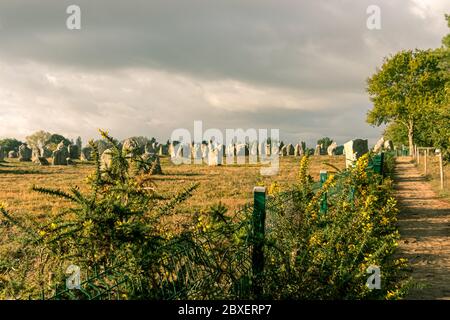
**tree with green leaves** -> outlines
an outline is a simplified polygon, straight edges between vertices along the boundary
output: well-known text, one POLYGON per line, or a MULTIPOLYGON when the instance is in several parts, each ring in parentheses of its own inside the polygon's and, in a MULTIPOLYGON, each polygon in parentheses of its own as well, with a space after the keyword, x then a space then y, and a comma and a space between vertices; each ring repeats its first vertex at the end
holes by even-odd
POLYGON ((24 143, 14 138, 6 138, 1 140, 0 141, 0 145, 6 153, 10 152, 11 151, 18 151, 19 146, 23 144, 24 143))
POLYGON ((367 118, 367 122, 373 125, 390 124, 395 123, 400 126, 402 126, 407 130, 410 152, 412 152, 414 141, 414 130, 417 123, 424 120, 424 116, 428 113, 434 112, 437 106, 441 106, 445 98, 445 89, 446 81, 440 65, 441 61, 440 56, 434 50, 409 50, 407 51, 402 51, 385 59, 382 66, 368 81, 367 90, 373 103, 373 109, 368 112, 367 118))
POLYGON ((51 133, 42 130, 34 133, 29 136, 26 137, 26 141, 29 146, 33 148, 42 148, 45 146, 52 135, 51 133))
POLYGON ((319 139, 317 142, 317 144, 321 146, 321 153, 324 153, 333 142, 333 140, 328 137, 326 137, 319 139))

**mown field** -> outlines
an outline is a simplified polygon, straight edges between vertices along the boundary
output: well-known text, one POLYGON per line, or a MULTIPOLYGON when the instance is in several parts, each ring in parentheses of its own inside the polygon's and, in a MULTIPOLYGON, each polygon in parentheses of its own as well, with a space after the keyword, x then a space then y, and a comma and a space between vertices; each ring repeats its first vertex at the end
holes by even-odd
MULTIPOLYGON (((161 162, 163 175, 157 175, 153 177, 157 191, 167 195, 172 194, 193 183, 200 182, 199 187, 191 198, 183 205, 183 209, 189 211, 204 208, 222 201, 231 211, 252 200, 252 190, 255 185, 264 185, 268 187, 275 182, 282 187, 293 183, 297 177, 300 157, 280 157, 280 170, 278 175, 271 177, 261 176, 259 172, 260 165, 225 165, 217 167, 212 167, 205 165, 173 165, 169 158, 162 158, 161 162)), ((0 166, 0 202, 4 203, 12 213, 19 216, 31 214, 39 218, 56 212, 68 205, 64 201, 39 194, 30 190, 33 185, 43 186, 68 190, 74 186, 78 186, 82 192, 87 190, 86 177, 94 171, 94 164, 78 162, 75 166, 48 166, 44 167, 31 163, 19 162, 15 159, 8 159, 0 166)), ((330 163, 340 168, 345 168, 345 158, 341 156, 317 156, 311 158, 310 174, 317 181, 320 170, 335 170, 324 163, 330 163)))
MULTIPOLYGON (((252 190, 255 185, 273 186, 275 182, 279 186, 288 188, 298 177, 300 157, 280 157, 280 170, 278 175, 271 177, 264 177, 259 174, 260 165, 225 165, 218 167, 210 167, 206 165, 175 165, 171 163, 170 158, 161 158, 163 175, 153 175, 154 186, 159 193, 168 196, 176 194, 193 183, 199 183, 199 187, 194 191, 193 196, 181 204, 177 209, 181 214, 172 216, 169 223, 178 230, 178 219, 183 219, 192 213, 207 209, 211 206, 220 202, 227 206, 230 214, 241 206, 253 200, 252 190)), ((10 214, 23 222, 31 220, 47 221, 69 206, 70 202, 32 191, 30 187, 34 185, 67 191, 72 187, 77 186, 83 193, 88 191, 87 177, 95 171, 95 164, 79 162, 75 165, 67 166, 40 166, 30 162, 19 162, 15 159, 6 159, 6 162, 0 164, 0 203, 4 205, 10 214)), ((6 234, 0 234, 0 286, 8 284, 9 291, 17 298, 26 298, 29 293, 34 292, 36 283, 44 283, 51 280, 39 278, 37 270, 43 266, 42 261, 34 257, 35 253, 30 253, 21 249, 21 245, 15 240, 17 229, 13 228, 6 234), (28 280, 13 280, 5 273, 13 267, 24 269, 24 276, 28 280), (29 260, 30 265, 24 268, 23 263, 29 260)), ((309 172, 317 181, 320 170, 335 170, 324 163, 330 163, 340 168, 345 168, 345 159, 341 156, 331 157, 327 156, 311 157, 311 163, 309 172)))

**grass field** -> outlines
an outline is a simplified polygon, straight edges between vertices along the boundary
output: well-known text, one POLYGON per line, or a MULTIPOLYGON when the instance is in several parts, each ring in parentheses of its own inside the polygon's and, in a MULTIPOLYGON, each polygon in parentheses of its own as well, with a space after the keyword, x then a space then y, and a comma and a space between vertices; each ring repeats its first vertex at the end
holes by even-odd
MULTIPOLYGON (((220 201, 232 210, 252 200, 252 190, 255 185, 261 185, 270 186, 274 181, 281 186, 286 186, 296 181, 300 157, 280 157, 280 171, 278 175, 271 177, 264 177, 259 174, 260 165, 225 165, 217 167, 212 167, 205 165, 173 165, 169 158, 162 158, 163 175, 154 175, 154 181, 157 189, 160 193, 167 194, 175 193, 192 183, 199 182, 200 186, 184 206, 189 207, 189 211, 204 208, 217 203, 220 201)), ((67 190, 72 186, 78 186, 82 191, 86 191, 87 186, 84 179, 95 169, 93 164, 79 162, 74 166, 50 166, 44 167, 31 163, 18 162, 14 159, 9 159, 0 166, 0 201, 6 204, 10 211, 19 216, 31 214, 38 218, 57 212, 68 204, 63 201, 39 194, 30 190, 32 185, 43 186, 67 190)), ((324 163, 331 163, 340 168, 344 168, 345 160, 343 156, 318 156, 311 158, 310 174, 317 181, 320 170, 334 170, 324 163)))
MULTIPOLYGON (((426 178, 430 183, 434 191, 441 197, 445 199, 450 201, 450 165, 444 165, 444 189, 441 189, 440 176, 439 158, 434 155, 429 155, 427 158, 427 171, 426 178)), ((421 152, 420 162, 418 165, 416 161, 417 168, 421 171, 423 176, 425 176, 425 165, 424 156, 421 152)))
MULTIPOLYGON (((199 187, 195 190, 193 196, 177 208, 181 214, 170 218, 169 224, 177 230, 180 220, 187 216, 221 202, 227 206, 230 213, 247 203, 253 200, 252 190, 255 185, 271 186, 275 181, 281 187, 289 185, 296 181, 299 169, 300 157, 280 157, 280 170, 278 175, 271 177, 262 177, 259 172, 260 165, 225 165, 218 167, 210 167, 206 165, 173 165, 169 158, 161 158, 163 174, 153 176, 156 190, 163 195, 175 194, 191 184, 196 182, 200 183, 199 187)), ((29 189, 34 185, 69 190, 70 187, 77 186, 83 192, 89 191, 85 178, 94 171, 95 167, 93 163, 85 163, 79 162, 71 166, 41 166, 31 163, 19 162, 15 159, 8 159, 0 165, 0 203, 5 205, 9 213, 23 222, 31 220, 39 220, 43 222, 55 215, 63 209, 68 207, 69 203, 57 198, 40 194, 29 189)), ((0 233, 0 300, 3 286, 8 288, 3 297, 25 298, 38 287, 42 286, 48 279, 40 278, 38 270, 45 265, 48 270, 55 268, 50 262, 46 264, 42 262, 39 253, 22 249, 20 242, 15 241, 17 229, 13 228, 7 233, 0 233), (6 275, 6 271, 17 267, 24 271, 22 280, 14 280, 6 275)), ((338 168, 344 168, 345 160, 343 156, 330 157, 325 155, 318 157, 311 157, 310 174, 317 182, 320 170, 335 170, 324 163, 331 163, 338 168)), ((52 275, 52 271, 42 273, 52 275)))

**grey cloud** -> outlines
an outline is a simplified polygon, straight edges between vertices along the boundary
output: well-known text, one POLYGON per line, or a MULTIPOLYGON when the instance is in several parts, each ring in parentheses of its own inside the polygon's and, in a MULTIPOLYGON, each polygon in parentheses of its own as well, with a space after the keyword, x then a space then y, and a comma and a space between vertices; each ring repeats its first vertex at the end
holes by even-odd
MULTIPOLYGON (((354 137, 355 133, 375 139, 382 129, 374 129, 364 124, 365 114, 370 107, 364 88, 366 79, 382 61, 383 57, 398 50, 417 47, 437 47, 446 30, 443 14, 450 11, 450 2, 443 0, 428 2, 430 6, 424 17, 411 13, 416 3, 412 0, 323 0, 305 1, 283 0, 185 0, 131 1, 89 0, 39 1, 16 0, 0 2, 0 58, 2 63, 19 68, 34 63, 39 66, 34 74, 32 65, 15 77, 6 75, 2 78, 4 89, 24 98, 0 102, 0 118, 34 126, 48 127, 72 135, 93 136, 97 126, 107 127, 122 137, 139 134, 154 135, 165 140, 173 128, 192 126, 193 120, 204 120, 207 126, 221 128, 238 127, 279 127, 286 139, 293 142, 303 137, 312 143, 324 134, 344 140, 354 137), (327 103, 316 110, 304 110, 303 100, 299 99, 295 108, 284 108, 273 102, 277 97, 251 111, 244 105, 233 106, 232 111, 211 107, 201 94, 204 82, 231 80, 263 90, 271 88, 303 93, 323 99, 327 103), (65 28, 66 7, 75 2, 82 8, 82 31, 70 31, 65 28), (369 31, 366 27, 366 7, 373 4, 380 5, 382 12, 382 31, 369 31), (128 70, 155 70, 168 75, 148 75, 155 81, 164 81, 164 86, 159 88, 157 84, 140 85, 128 70), (72 86, 70 78, 60 87, 50 84, 44 74, 54 72, 68 76, 74 73, 87 74, 90 79, 74 78, 72 86), (15 108, 21 118, 5 114, 15 108), (82 85, 99 86, 97 93, 82 85), (187 78, 186 83, 176 83, 179 76, 187 78), (130 93, 121 93, 121 88, 130 86, 130 93), (355 99, 345 99, 345 94, 353 95, 355 99), (63 118, 68 114, 72 120, 63 118), (36 95, 42 98, 36 102, 36 95)), ((0 131, 0 135, 10 134, 14 126, 8 131, 0 131)))

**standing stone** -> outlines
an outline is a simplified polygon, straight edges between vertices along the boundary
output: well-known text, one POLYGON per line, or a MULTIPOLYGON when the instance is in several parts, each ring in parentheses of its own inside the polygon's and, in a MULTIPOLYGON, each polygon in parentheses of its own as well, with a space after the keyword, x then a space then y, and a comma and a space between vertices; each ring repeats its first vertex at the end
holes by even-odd
POLYGON ((267 161, 270 155, 270 146, 265 142, 258 144, 258 152, 260 161, 267 161))
POLYGON ((159 149, 158 154, 159 156, 163 156, 168 155, 168 146, 166 145, 161 145, 163 144, 159 145, 159 149))
POLYGON ((237 144, 235 145, 236 155, 236 160, 237 164, 245 164, 246 160, 245 155, 246 157, 246 144, 237 144))
POLYGON ((169 149, 168 151, 171 158, 174 158, 176 156, 175 151, 175 147, 173 142, 172 141, 169 145, 169 149))
POLYGON ((377 142, 373 149, 373 152, 377 153, 382 150, 382 149, 384 145, 384 141, 385 143, 384 137, 381 137, 377 142))
POLYGON ((190 164, 191 162, 191 145, 186 143, 180 143, 175 146, 175 155, 176 156, 172 157, 172 162, 176 164, 190 164))
POLYGON ((79 150, 77 145, 70 145, 66 148, 68 149, 69 157, 72 159, 79 159, 80 155, 79 154, 79 150))
POLYGON ((32 151, 25 142, 24 144, 23 143, 19 148, 19 161, 24 162, 26 162, 31 161, 32 155, 32 151))
POLYGON ((195 164, 201 164, 202 162, 202 153, 201 144, 194 144, 193 148, 192 149, 192 155, 195 164))
POLYGON ((394 146, 392 141, 390 140, 386 140, 384 143, 384 149, 388 151, 390 151, 394 150, 394 146))
POLYGON ((157 145, 156 141, 155 143, 148 143, 150 142, 146 143, 145 148, 145 153, 154 154, 155 154, 157 149, 157 145))
POLYGON ((16 158, 18 157, 18 153, 16 151, 12 150, 10 152, 9 150, 8 157, 9 158, 16 158))
POLYGON ((314 153, 314 156, 320 156, 321 154, 321 145, 316 145, 314 153))
POLYGON ((209 151, 208 158, 208 165, 211 166, 218 166, 223 164, 223 158, 222 145, 218 145, 217 147, 209 151))
POLYGON ((271 154, 271 146, 270 144, 266 144, 265 147, 265 152, 266 156, 270 156, 271 154))
POLYGON ((303 149, 301 144, 296 144, 294 151, 294 155, 297 156, 301 156, 299 157, 303 156, 303 149))
POLYGON ((129 156, 133 154, 134 153, 138 153, 139 145, 137 141, 133 138, 129 138, 125 140, 124 141, 122 147, 122 151, 128 155, 129 156))
POLYGON ((32 150, 32 160, 33 162, 40 157, 41 157, 41 150, 39 148, 35 147, 33 147, 32 150))
POLYGON ((287 148, 287 147, 285 144, 281 149, 281 156, 283 156, 283 157, 288 155, 287 148))
POLYGON ((344 144, 344 147, 346 159, 346 166, 347 168, 352 166, 354 162, 355 161, 368 152, 368 140, 358 139, 354 139, 356 140, 351 140, 344 144))
POLYGON ((271 146, 271 150, 270 154, 276 156, 274 155, 278 155, 280 151, 279 145, 276 143, 272 143, 271 146))
POLYGON ((258 143, 255 141, 250 144, 249 153, 249 163, 252 164, 256 164, 258 159, 258 143))
POLYGON ((111 168, 112 160, 112 150, 110 149, 106 149, 102 154, 100 158, 100 169, 103 171, 108 170, 111 168))
POLYGON ((71 157, 70 156, 68 150, 65 146, 63 142, 60 142, 57 147, 57 148, 53 153, 53 157, 52 155, 53 161, 53 165, 67 165, 67 158, 71 157))
POLYGON ((331 156, 336 155, 336 152, 337 144, 338 143, 334 142, 328 146, 327 151, 328 155, 331 156))
POLYGON ((41 150, 40 151, 41 157, 49 158, 52 157, 52 153, 48 148, 44 147, 43 147, 39 149, 41 150))
POLYGON ((294 148, 292 144, 288 144, 286 147, 287 155, 289 155, 290 156, 295 154, 295 152, 294 148))
POLYGON ((254 142, 250 144, 250 148, 249 148, 250 150, 249 155, 253 156, 257 156, 258 154, 258 146, 257 142, 254 142))
POLYGON ((231 143, 226 148, 226 154, 225 152, 227 159, 227 163, 231 164, 232 163, 234 162, 234 156, 236 155, 235 146, 235 145, 231 143))
POLYGON ((336 147, 335 151, 335 155, 343 155, 344 151, 344 146, 342 145, 340 145, 336 147))
POLYGON ((92 151, 91 147, 85 147, 81 149, 81 153, 80 157, 82 161, 91 161, 92 159, 92 151))
POLYGON ((48 158, 42 157, 38 157, 32 161, 35 162, 33 163, 43 166, 48 166, 49 164, 48 160, 46 159, 48 158))
POLYGON ((201 148, 202 152, 202 156, 203 160, 207 163, 208 162, 209 154, 209 146, 207 144, 203 144, 202 142, 201 148))

